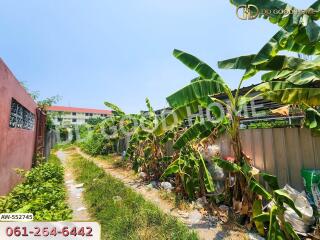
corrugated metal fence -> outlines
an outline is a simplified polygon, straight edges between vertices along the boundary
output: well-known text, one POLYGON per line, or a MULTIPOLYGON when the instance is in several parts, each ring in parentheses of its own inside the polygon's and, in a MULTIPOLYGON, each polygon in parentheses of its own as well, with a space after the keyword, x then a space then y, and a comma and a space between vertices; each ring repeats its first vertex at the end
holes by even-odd
MULTIPOLYGON (((303 190, 303 182, 300 174, 301 168, 316 169, 320 169, 320 137, 313 136, 310 130, 297 128, 275 128, 273 129, 257 129, 241 130, 241 136, 244 152, 253 159, 255 166, 262 171, 278 176, 279 181, 282 186, 287 183, 299 190, 303 190)), ((227 136, 222 136, 217 142, 221 148, 221 152, 223 157, 232 155, 230 140, 227 136)))
POLYGON ((51 130, 47 131, 45 139, 44 154, 45 158, 48 158, 50 154, 51 149, 58 143, 58 139, 57 132, 54 130, 51 130))

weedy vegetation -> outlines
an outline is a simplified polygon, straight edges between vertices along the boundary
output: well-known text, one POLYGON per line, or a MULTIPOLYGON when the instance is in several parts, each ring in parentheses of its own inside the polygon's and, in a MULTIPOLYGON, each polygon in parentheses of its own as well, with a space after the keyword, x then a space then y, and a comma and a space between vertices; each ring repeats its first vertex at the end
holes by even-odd
POLYGON ((89 161, 77 154, 73 154, 71 163, 76 176, 77 181, 85 183, 85 189, 84 196, 85 200, 88 205, 93 216, 98 220, 102 227, 103 233, 105 239, 143 239, 147 240, 151 239, 194 240, 198 239, 196 234, 188 230, 186 226, 179 222, 174 218, 163 213, 156 206, 145 200, 142 196, 138 194, 118 180, 107 174, 93 162, 89 161))
POLYGON ((0 199, 0 213, 33 213, 35 221, 59 221, 70 220, 72 217, 72 210, 70 210, 66 200, 66 190, 64 184, 64 175, 63 168, 60 163, 60 161, 55 155, 51 155, 49 161, 46 163, 41 164, 27 172, 22 173, 23 182, 15 187, 8 195, 0 199))

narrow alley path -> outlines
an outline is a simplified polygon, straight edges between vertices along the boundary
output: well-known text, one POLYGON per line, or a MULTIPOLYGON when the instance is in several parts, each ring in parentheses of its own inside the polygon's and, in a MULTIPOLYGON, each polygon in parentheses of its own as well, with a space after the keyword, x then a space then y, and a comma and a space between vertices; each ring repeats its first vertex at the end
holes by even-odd
POLYGON ((196 231, 201 240, 211 240, 215 239, 220 240, 246 240, 251 238, 248 235, 235 226, 226 224, 224 225, 220 224, 218 220, 214 216, 210 219, 202 217, 198 210, 180 210, 175 206, 173 202, 163 199, 160 194, 160 191, 154 188, 151 188, 140 180, 133 171, 115 167, 107 161, 87 155, 78 148, 77 147, 76 152, 86 159, 92 161, 106 172, 115 178, 121 180, 124 184, 140 194, 147 200, 153 203, 157 206, 164 212, 177 218, 192 230, 196 231))

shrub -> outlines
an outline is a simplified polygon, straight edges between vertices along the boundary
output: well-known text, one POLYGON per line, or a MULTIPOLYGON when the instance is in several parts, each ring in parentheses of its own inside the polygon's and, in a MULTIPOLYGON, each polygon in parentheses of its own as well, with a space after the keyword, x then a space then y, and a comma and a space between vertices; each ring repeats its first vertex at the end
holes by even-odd
POLYGON ((24 177, 25 178, 24 182, 18 185, 5 197, 0 200, 0 212, 5 213, 12 213, 16 212, 21 213, 33 213, 35 220, 46 221, 59 221, 71 219, 71 212, 65 200, 66 196, 66 192, 63 179, 63 168, 60 164, 59 160, 54 156, 51 156, 49 162, 40 165, 27 172, 24 177))
POLYGON ((69 133, 67 128, 62 128, 58 129, 60 130, 60 140, 63 141, 67 141, 68 139, 69 133))
POLYGON ((80 144, 82 150, 87 153, 94 156, 98 155, 102 155, 112 153, 114 152, 114 142, 110 141, 99 131, 93 131, 89 133, 89 135, 85 141, 80 144))

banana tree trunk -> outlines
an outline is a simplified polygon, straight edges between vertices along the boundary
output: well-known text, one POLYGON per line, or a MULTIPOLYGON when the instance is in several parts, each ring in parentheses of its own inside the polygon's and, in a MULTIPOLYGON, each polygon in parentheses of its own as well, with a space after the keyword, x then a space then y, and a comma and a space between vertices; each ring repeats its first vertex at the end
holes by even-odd
MULTIPOLYGON (((231 131, 230 130, 232 148, 233 148, 235 160, 235 163, 239 164, 241 167, 243 163, 243 156, 241 140, 240 135, 240 117, 233 115, 231 131)), ((245 177, 241 174, 236 174, 235 179, 235 186, 233 190, 233 195, 234 201, 243 203, 247 198, 246 193, 247 184, 245 177)))
POLYGON ((231 130, 231 135, 232 147, 234 152, 235 162, 241 164, 243 159, 242 146, 240 136, 240 117, 236 116, 233 116, 233 120, 231 130))

